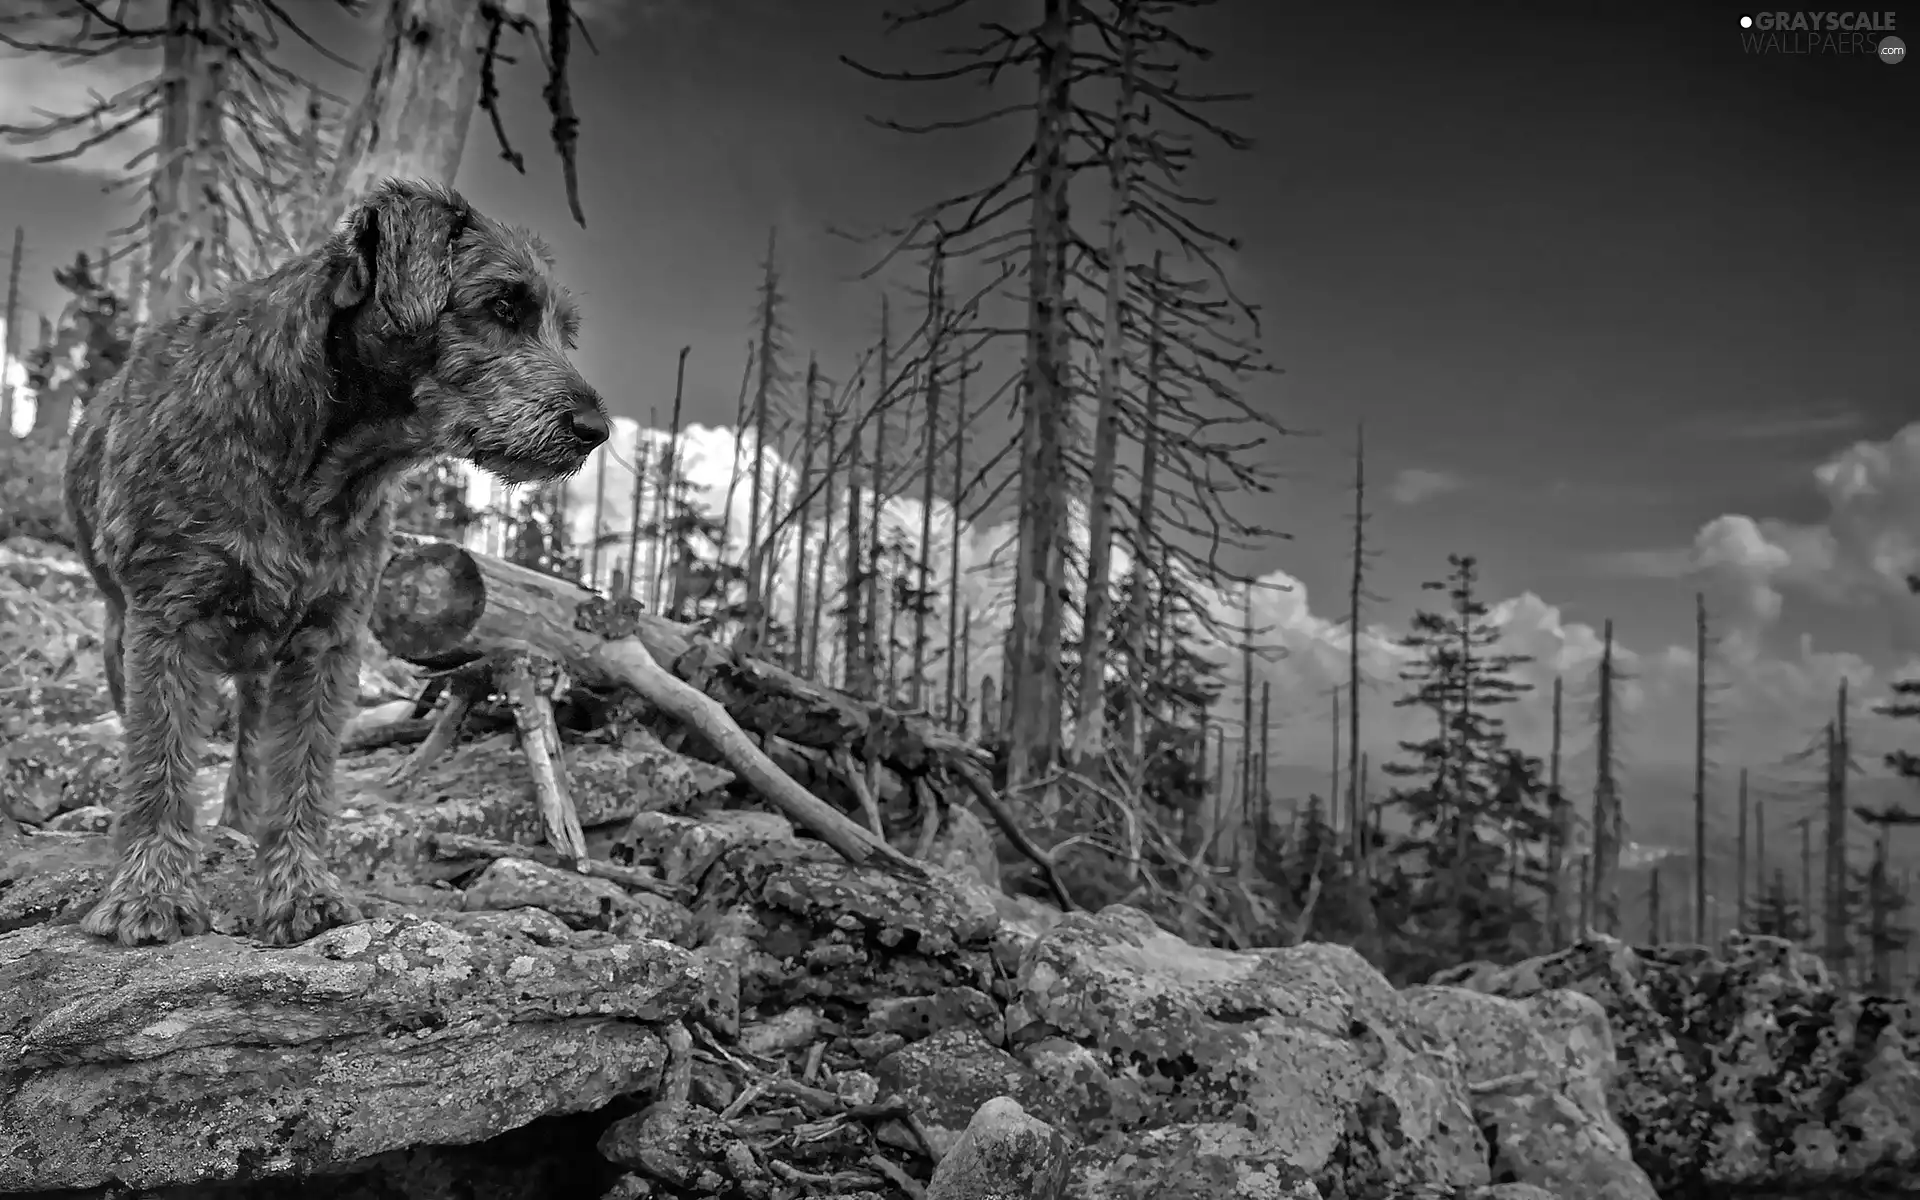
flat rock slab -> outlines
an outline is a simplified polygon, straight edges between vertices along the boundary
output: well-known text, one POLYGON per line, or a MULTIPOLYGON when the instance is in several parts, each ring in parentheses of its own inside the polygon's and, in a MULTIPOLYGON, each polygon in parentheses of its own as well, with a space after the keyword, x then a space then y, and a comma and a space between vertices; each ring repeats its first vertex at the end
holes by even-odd
POLYGON ((330 931, 297 948, 275 949, 216 933, 161 947, 113 948, 66 925, 40 925, 0 935, 0 1153, 0 1192, 89 1187, 117 1181, 137 1188, 297 1175, 340 1169, 370 1156, 405 1147, 475 1143, 547 1115, 598 1109, 620 1094, 650 1092, 658 1082, 666 1051, 653 1027, 686 1014, 702 986, 696 957, 667 943, 565 931, 552 921, 535 928, 512 914, 464 914, 456 925, 413 917, 381 918, 330 931))

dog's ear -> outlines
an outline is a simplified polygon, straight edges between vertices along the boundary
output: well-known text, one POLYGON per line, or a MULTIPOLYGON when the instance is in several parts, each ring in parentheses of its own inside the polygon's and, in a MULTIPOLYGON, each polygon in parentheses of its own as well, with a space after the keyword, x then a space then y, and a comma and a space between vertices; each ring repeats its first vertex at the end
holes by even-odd
POLYGON ((455 243, 471 218, 471 210, 455 192, 422 183, 389 180, 378 186, 349 216, 344 232, 342 261, 332 294, 335 307, 347 309, 371 302, 395 335, 419 335, 431 330, 449 301, 455 243))

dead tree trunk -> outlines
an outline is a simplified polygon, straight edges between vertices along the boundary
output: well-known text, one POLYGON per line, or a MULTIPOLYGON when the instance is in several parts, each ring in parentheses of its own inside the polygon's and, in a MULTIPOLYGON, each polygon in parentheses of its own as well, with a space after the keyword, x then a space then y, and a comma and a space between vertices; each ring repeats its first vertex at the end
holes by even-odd
POLYGON ((946 610, 947 637, 943 712, 949 724, 953 723, 957 698, 963 692, 958 682, 963 676, 960 660, 960 552, 964 480, 968 364, 964 357, 959 366, 955 405, 951 497, 952 509, 948 564, 949 573, 946 610))
POLYGON ((815 460, 815 426, 818 404, 818 375, 817 358, 810 357, 805 380, 804 414, 801 441, 802 463, 797 492, 797 515, 795 520, 796 558, 793 609, 794 613, 792 644, 789 649, 789 663, 797 671, 806 671, 808 559, 808 544, 815 460))
MULTIPOLYGON (((871 695, 871 683, 862 631, 866 618, 864 573, 863 498, 861 494, 863 471, 863 444, 857 421, 849 433, 849 461, 847 483, 847 521, 844 583, 842 589, 844 615, 842 628, 843 684, 852 695, 864 697, 871 695)), ((885 348, 883 336, 882 357, 884 362, 885 348)))
POLYGON ((233 59, 231 0, 169 0, 163 50, 163 79, 157 168, 149 185, 151 203, 147 266, 150 321, 162 321, 213 285, 222 256, 216 223, 216 165, 225 155, 222 109, 233 59))
POLYGON ((1118 45, 1118 94, 1107 149, 1108 209, 1105 256, 1106 288, 1093 435, 1093 455, 1088 502, 1089 542, 1083 606, 1081 667, 1071 756, 1079 771, 1090 772, 1106 750, 1106 667, 1110 636, 1113 507, 1118 470, 1119 396, 1125 349, 1125 317, 1129 295, 1128 250, 1125 231, 1131 217, 1132 153, 1137 41, 1134 28, 1140 0, 1117 0, 1112 20, 1118 45))
MULTIPOLYGON (((1068 475, 1063 437, 1070 420, 1068 266, 1070 167, 1068 151, 1071 104, 1073 17, 1071 0, 1045 0, 1037 34, 1039 83, 1032 157, 1032 217, 1029 237, 1027 349, 1021 435, 1017 560, 1006 689, 1010 697, 1008 785, 1017 792, 1049 776, 1059 755, 1062 725, 1060 671, 1063 624, 1068 475)), ((1052 787, 1040 797, 1043 811, 1054 809, 1052 787)))
POLYGON ((770 406, 776 375, 774 356, 776 336, 775 324, 778 296, 775 264, 776 230, 770 228, 759 316, 758 376, 753 403, 753 428, 754 444, 749 502, 746 587, 747 627, 743 646, 750 650, 758 646, 767 622, 766 596, 771 593, 770 564, 764 566, 760 546, 762 535, 764 474, 770 419, 770 406))
MULTIPOLYGON (((20 360, 19 313, 20 282, 24 253, 24 228, 17 225, 13 242, 5 314, 4 348, 0 348, 0 366, 7 366, 20 360)), ((14 390, 10 369, 0 369, 0 439, 13 437, 14 390)))
POLYGON ((380 42, 380 56, 371 64, 363 97, 348 116, 327 190, 317 203, 304 240, 310 247, 325 239, 350 204, 368 192, 376 182, 388 177, 425 178, 449 185, 457 174, 471 119, 479 101, 487 29, 486 6, 466 0, 391 0, 380 42))
POLYGON ((927 376, 924 394, 924 453, 922 467, 922 511, 917 558, 918 596, 914 614, 911 677, 908 695, 909 708, 924 708, 926 687, 927 625, 931 597, 932 507, 936 492, 941 380, 941 353, 944 328, 942 261, 943 250, 936 245, 930 269, 927 376))
POLYGON ((1158 575, 1153 529, 1156 512, 1159 441, 1162 310, 1160 276, 1162 257, 1156 250, 1152 271, 1155 282, 1152 319, 1150 323, 1140 466, 1140 494, 1133 541, 1134 557, 1127 624, 1130 679, 1126 695, 1124 737, 1134 784, 1137 788, 1144 758, 1144 709, 1148 692, 1148 635, 1150 623, 1149 602, 1158 575))
POLYGON ((862 573, 864 602, 863 642, 866 658, 865 667, 871 695, 884 700, 890 696, 892 681, 890 674, 883 686, 881 680, 885 661, 879 641, 883 584, 880 569, 885 526, 884 512, 888 495, 887 464, 888 407, 894 382, 891 371, 890 309, 887 298, 883 294, 881 313, 880 380, 874 415, 874 438, 871 481, 872 503, 868 548, 862 573))
POLYGON ((1608 619, 1604 626, 1603 653, 1599 670, 1599 704, 1596 746, 1597 770, 1592 819, 1591 912, 1593 931, 1612 936, 1619 935, 1620 923, 1618 885, 1619 861, 1623 832, 1618 791, 1614 773, 1614 685, 1612 621, 1608 619))
MULTIPOLYGON (((667 537, 669 507, 676 489, 679 464, 678 455, 686 365, 691 346, 682 346, 677 357, 675 392, 670 421, 669 437, 664 451, 661 469, 661 482, 656 492, 654 535, 657 542, 664 544, 667 537)), ((648 591, 649 608, 660 612, 663 570, 666 554, 656 551, 653 572, 648 591)))
POLYGON ((826 565, 833 542, 838 494, 836 483, 840 448, 838 438, 844 403, 829 405, 825 423, 826 459, 822 488, 825 506, 818 553, 815 557, 812 591, 813 619, 804 622, 807 651, 807 674, 828 683, 821 660, 821 630, 828 617, 825 601, 827 580, 826 565))

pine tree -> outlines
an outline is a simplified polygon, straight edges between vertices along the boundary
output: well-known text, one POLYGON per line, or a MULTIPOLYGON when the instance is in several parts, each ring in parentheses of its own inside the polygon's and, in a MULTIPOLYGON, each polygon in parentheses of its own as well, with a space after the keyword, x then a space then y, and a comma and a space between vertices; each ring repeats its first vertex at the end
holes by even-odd
POLYGON ((1809 936, 1810 927, 1804 905, 1792 894, 1787 885, 1784 871, 1776 869, 1754 900, 1747 922, 1750 931, 1757 934, 1779 937, 1798 942, 1809 936))
POLYGON ((1384 801, 1407 814, 1411 831, 1395 848, 1394 878, 1387 889, 1397 931, 1418 957, 1448 946, 1455 961, 1509 958, 1536 940, 1538 920, 1519 888, 1545 889, 1545 866, 1540 853, 1552 831, 1541 762, 1509 747, 1500 710, 1530 689, 1509 674, 1528 657, 1499 651, 1500 632, 1477 594, 1477 567, 1473 557, 1454 555, 1448 579, 1423 585, 1447 598, 1443 611, 1420 610, 1403 645, 1421 656, 1401 677, 1413 687, 1395 706, 1429 708, 1437 720, 1433 737, 1401 745, 1413 761, 1387 764, 1388 773, 1411 782, 1384 801))

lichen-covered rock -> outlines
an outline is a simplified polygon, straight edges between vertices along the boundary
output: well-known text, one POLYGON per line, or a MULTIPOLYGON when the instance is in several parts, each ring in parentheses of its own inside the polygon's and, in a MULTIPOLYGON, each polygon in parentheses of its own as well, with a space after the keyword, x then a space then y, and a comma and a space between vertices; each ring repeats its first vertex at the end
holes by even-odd
POLYGON ((117 738, 100 735, 93 726, 37 723, 30 729, 9 734, 0 729, 0 814, 31 824, 40 824, 65 811, 109 802, 116 792, 119 755, 117 738))
POLYGON ((682 1016, 701 983, 692 955, 666 943, 621 941, 610 934, 569 934, 558 944, 517 933, 504 913, 460 928, 416 918, 380 919, 334 929, 296 948, 274 949, 216 934, 136 950, 111 947, 68 926, 39 925, 0 936, 0 1143, 0 1192, 86 1187, 114 1180, 136 1187, 310 1174, 404 1147, 475 1142, 550 1114, 585 1111, 655 1086, 666 1054, 653 1026, 682 1016))
POLYGON ((599 1142, 600 1153, 611 1162, 636 1170, 645 1178, 680 1189, 696 1188, 703 1174, 712 1173, 714 1164, 725 1162, 728 1148, 735 1142, 723 1121, 696 1105, 662 1102, 613 1123, 599 1142))
POLYGON ((1001 1096, 1029 1105, 1045 1099, 1046 1093, 1035 1071, 998 1047, 989 1044, 972 1030, 954 1029, 907 1045, 884 1058, 875 1071, 882 1090, 904 1098, 916 1112, 936 1151, 944 1153, 955 1144, 981 1105, 1001 1096))
POLYGON ((927 1200, 1057 1200, 1064 1195, 1070 1158, 1067 1142, 1050 1126, 1025 1112, 1014 1099, 996 1096, 977 1108, 960 1139, 938 1164, 924 1194, 927 1200))
POLYGON ((1131 1137, 1112 1136, 1077 1155, 1067 1194, 1073 1200, 1323 1200, 1323 1193, 1308 1174, 1274 1143, 1240 1126, 1216 1121, 1169 1125, 1131 1137))
MULTIPOLYGON (((512 734, 463 745, 414 784, 396 790, 384 782, 398 758, 389 752, 343 762, 339 787, 342 800, 340 815, 329 834, 329 858, 342 878, 363 883, 458 872, 463 867, 428 863, 426 840, 435 833, 465 834, 513 844, 537 845, 545 841, 545 828, 524 759, 512 734)), ((732 776, 723 770, 651 747, 595 744, 565 747, 570 792, 583 828, 589 831, 615 826, 645 812, 682 806, 693 796, 725 784, 732 776)))
POLYGON ((935 867, 924 882, 850 865, 816 842, 744 841, 712 860, 693 908, 709 933, 702 950, 732 963, 739 976, 739 1002, 743 1010, 829 1001, 851 1020, 863 1007, 905 996, 933 995, 949 988, 990 989, 993 975, 991 948, 999 919, 983 888, 935 867))
MULTIPOLYGON (((1179 1126, 1206 1147, 1232 1132, 1232 1161, 1269 1164, 1293 1186, 1283 1162, 1332 1193, 1381 1194, 1416 1184, 1465 1186, 1490 1183, 1488 1151, 1467 1100, 1465 1081, 1455 1055, 1422 1029, 1384 978, 1350 949, 1319 944, 1247 954, 1192 946, 1163 931, 1139 911, 1116 905, 1097 914, 1070 914, 1036 941, 1022 962, 1018 1001, 1008 1012, 1009 1038, 1018 1048, 1059 1038, 1086 1051, 1069 1073, 1062 1058, 1041 1073, 1059 1108, 1039 1107, 1037 1115, 1066 1111, 1087 1143, 1117 1134, 1138 1158, 1140 1133, 1179 1126)), ((1162 1174, 1115 1168, 1121 1175, 1145 1188, 1162 1174)))
POLYGON ((462 907, 470 911, 501 911, 527 907, 548 911, 576 930, 605 926, 636 907, 630 894, 617 883, 523 859, 503 858, 492 861, 464 891, 462 907))
POLYGON ((1819 961, 1782 939, 1733 934, 1717 957, 1699 948, 1636 949, 1612 938, 1598 938, 1506 968, 1474 967, 1435 977, 1518 999, 1562 987, 1592 996, 1608 1014, 1619 1067, 1608 1090, 1610 1107, 1655 1186, 1664 1190, 1713 1185, 1789 1188, 1887 1181, 1911 1187, 1920 1179, 1920 1023, 1909 1001, 1839 993, 1819 961))
MULTIPOLYGON (((118 860, 110 838, 102 832, 84 833, 44 830, 22 836, 0 836, 0 933, 40 923, 74 924, 93 906, 118 860)), ((253 843, 247 837, 224 827, 203 830, 198 876, 203 897, 207 900, 215 933, 250 934, 257 903, 253 843)))
POLYGON ((1403 992, 1409 1011, 1433 1036, 1456 1047, 1466 1072, 1471 1107, 1490 1145, 1493 1178, 1550 1187, 1561 1200, 1656 1200, 1652 1184, 1632 1157, 1630 1143, 1605 1106, 1604 1087, 1613 1067, 1613 1050, 1604 1012, 1591 997, 1554 989, 1520 1001, 1456 987, 1432 985, 1403 992))

